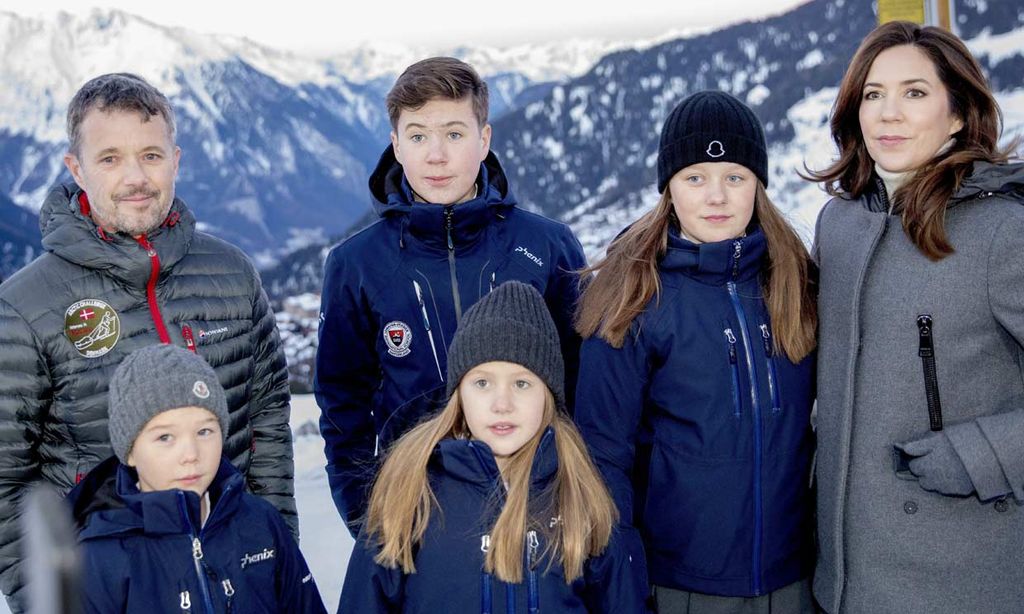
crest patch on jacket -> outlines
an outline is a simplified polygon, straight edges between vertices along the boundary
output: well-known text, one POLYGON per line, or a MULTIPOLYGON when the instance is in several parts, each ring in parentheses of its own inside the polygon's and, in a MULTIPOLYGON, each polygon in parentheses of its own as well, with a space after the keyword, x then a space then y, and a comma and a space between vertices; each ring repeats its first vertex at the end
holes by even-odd
POLYGON ((103 356, 113 349, 118 341, 120 333, 120 322, 118 313, 105 302, 97 299, 85 299, 72 304, 66 311, 65 318, 64 333, 80 355, 87 358, 95 358, 103 356))
POLYGON ((411 352, 410 348, 412 337, 412 331, 406 323, 399 321, 392 321, 385 325, 383 333, 384 340, 389 354, 396 357, 403 357, 407 355, 411 352))

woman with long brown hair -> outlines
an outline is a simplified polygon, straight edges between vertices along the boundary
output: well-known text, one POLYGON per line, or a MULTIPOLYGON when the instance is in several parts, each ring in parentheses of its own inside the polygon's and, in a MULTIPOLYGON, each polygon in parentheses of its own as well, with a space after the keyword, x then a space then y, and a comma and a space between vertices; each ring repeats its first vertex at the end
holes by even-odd
POLYGON ((841 82, 830 125, 840 156, 830 167, 812 174, 834 196, 819 216, 815 252, 821 272, 817 482, 820 556, 815 579, 815 596, 827 612, 1020 612, 1024 598, 1024 392, 1024 165, 1008 163, 1008 150, 999 149, 1001 114, 980 67, 961 40, 941 29, 894 21, 876 28, 863 42, 841 82))
POLYGON ((538 612, 640 614, 646 593, 640 561, 633 562, 616 535, 617 511, 577 431, 565 411, 564 365, 557 330, 540 293, 528 284, 512 281, 499 286, 464 313, 448 353, 449 402, 440 413, 412 429, 391 448, 373 487, 366 520, 349 564, 338 610, 343 613, 538 612))
POLYGON ((806 248, 767 196, 767 153, 762 124, 746 105, 724 92, 700 92, 679 103, 664 123, 658 156, 660 202, 612 241, 605 258, 585 273, 598 272, 585 290, 577 315, 577 328, 584 339, 576 401, 576 420, 613 494, 623 519, 640 531, 659 613, 813 612, 809 581, 813 557, 809 480, 813 443, 810 424, 816 322, 811 266, 806 248))

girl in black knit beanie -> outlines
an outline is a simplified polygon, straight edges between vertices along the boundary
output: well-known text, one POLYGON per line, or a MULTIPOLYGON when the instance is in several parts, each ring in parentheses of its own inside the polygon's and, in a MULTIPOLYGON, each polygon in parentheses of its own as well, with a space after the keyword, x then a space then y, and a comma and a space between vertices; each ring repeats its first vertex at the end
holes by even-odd
POLYGON ((598 272, 581 297, 576 326, 583 339, 575 418, 615 498, 628 532, 640 531, 659 613, 798 613, 813 610, 808 579, 814 562, 810 476, 813 439, 809 419, 812 405, 816 310, 812 289, 813 267, 804 244, 765 194, 769 179, 765 136, 757 116, 743 102, 724 92, 709 91, 692 94, 670 113, 662 129, 657 165, 660 202, 612 241, 605 258, 585 272, 598 272))

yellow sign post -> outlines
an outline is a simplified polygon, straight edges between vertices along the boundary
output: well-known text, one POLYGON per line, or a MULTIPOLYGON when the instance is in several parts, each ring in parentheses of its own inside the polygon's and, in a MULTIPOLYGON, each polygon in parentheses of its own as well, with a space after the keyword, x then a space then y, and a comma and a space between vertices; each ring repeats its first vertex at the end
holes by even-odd
POLYGON ((878 20, 880 25, 892 21, 908 21, 920 24, 925 24, 925 6, 928 0, 878 0, 878 20))
POLYGON ((908 21, 924 25, 937 26, 952 31, 954 23, 954 0, 877 0, 879 24, 897 20, 908 21))

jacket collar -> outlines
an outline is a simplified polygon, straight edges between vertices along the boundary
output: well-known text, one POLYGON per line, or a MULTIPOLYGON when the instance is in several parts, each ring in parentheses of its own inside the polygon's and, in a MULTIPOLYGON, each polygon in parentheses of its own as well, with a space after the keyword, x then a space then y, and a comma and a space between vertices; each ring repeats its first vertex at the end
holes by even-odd
MULTIPOLYGON (((983 161, 975 161, 971 173, 963 180, 959 188, 951 199, 949 206, 986 194, 1017 195, 1017 198, 1024 199, 1024 163, 994 164, 983 161)), ((872 181, 860 198, 861 204, 868 210, 874 212, 889 212, 889 197, 884 182, 876 173, 872 181)))
POLYGON ((676 230, 670 229, 668 237, 668 248, 660 263, 660 268, 665 271, 677 271, 706 284, 719 285, 732 281, 741 282, 755 277, 760 273, 766 253, 766 241, 763 233, 759 226, 753 229, 744 237, 711 243, 696 244, 679 236, 676 230))
POLYGON ((1019 198, 1024 200, 1024 163, 1000 164, 992 164, 987 162, 979 161, 974 163, 972 172, 962 183, 959 189, 954 196, 954 200, 967 200, 988 193, 1007 195, 1015 194, 1019 198))
MULTIPOLYGON (((81 539, 136 533, 151 535, 196 534, 200 531, 200 497, 192 491, 171 490, 140 493, 137 484, 137 475, 134 470, 118 462, 116 458, 100 465, 68 496, 75 508, 77 520, 85 526, 80 535, 81 539), (99 500, 101 505, 90 505, 99 500)), ((208 491, 212 507, 203 530, 208 531, 227 521, 238 509, 244 485, 242 476, 227 459, 222 458, 218 472, 208 491)))
POLYGON ((431 245, 447 248, 448 240, 447 216, 451 216, 452 238, 454 246, 474 242, 494 219, 505 215, 516 203, 506 176, 496 155, 491 151, 482 164, 477 180, 478 192, 475 198, 460 204, 445 206, 429 203, 416 202, 401 165, 394 156, 393 147, 389 145, 382 154, 369 180, 370 189, 375 201, 375 209, 381 218, 399 218, 404 233, 406 229, 415 237, 431 245))
MULTIPOLYGON (((501 478, 494 456, 487 444, 479 440, 444 439, 440 442, 434 452, 434 462, 447 474, 462 481, 476 484, 488 489, 493 487, 501 478)), ((558 461, 553 428, 549 426, 541 437, 531 470, 531 484, 533 488, 544 487, 557 473, 558 461)))
MULTIPOLYGON (((103 232, 85 211, 86 196, 74 183, 55 186, 48 194, 40 212, 40 226, 43 247, 63 259, 113 277, 130 288, 144 288, 150 276, 152 260, 134 237, 119 233, 111 235, 103 232)), ((175 198, 165 222, 161 226, 147 234, 147 239, 158 255, 161 265, 161 279, 188 253, 195 230, 195 218, 184 202, 175 198)))

